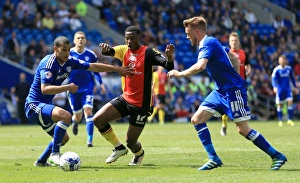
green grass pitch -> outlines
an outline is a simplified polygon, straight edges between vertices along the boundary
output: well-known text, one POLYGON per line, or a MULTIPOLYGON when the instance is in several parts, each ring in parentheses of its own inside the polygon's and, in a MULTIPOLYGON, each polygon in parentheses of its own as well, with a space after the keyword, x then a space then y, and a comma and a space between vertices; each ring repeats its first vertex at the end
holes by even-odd
MULTIPOLYGON (((0 126, 0 182, 10 183, 33 182, 46 182, 50 183, 69 182, 77 183, 104 182, 126 182, 130 183, 135 182, 141 183, 146 182, 178 183, 193 182, 229 183, 236 182, 250 183, 300 182, 300 124, 296 122, 294 127, 287 126, 285 123, 283 127, 278 127, 276 122, 271 122, 251 121, 250 126, 258 131, 277 149, 284 153, 288 157, 288 162, 278 171, 270 171, 271 159, 250 142, 238 134, 234 124, 229 122, 227 137, 222 137, 219 133, 221 126, 221 122, 208 122, 212 138, 216 151, 221 158, 224 164, 222 167, 209 171, 197 171, 197 168, 204 164, 207 160, 207 156, 191 123, 167 123, 162 126, 155 123, 148 123, 145 128, 140 138, 146 153, 141 166, 132 167, 128 165, 133 156, 131 152, 126 155, 113 164, 105 164, 105 160, 112 152, 112 146, 99 134, 95 127, 94 142, 94 148, 86 148, 86 133, 84 124, 79 124, 79 132, 78 136, 74 136, 71 131, 71 126, 68 130, 70 140, 68 144, 61 148, 61 152, 74 151, 80 155, 82 162, 82 166, 79 171, 71 172, 65 172, 58 167, 33 167, 33 164, 43 151, 46 146, 51 139, 38 125, 18 126, 0 126)), ((125 123, 120 124, 112 123, 112 126, 119 137, 121 141, 125 143, 125 136, 128 125, 125 123)))

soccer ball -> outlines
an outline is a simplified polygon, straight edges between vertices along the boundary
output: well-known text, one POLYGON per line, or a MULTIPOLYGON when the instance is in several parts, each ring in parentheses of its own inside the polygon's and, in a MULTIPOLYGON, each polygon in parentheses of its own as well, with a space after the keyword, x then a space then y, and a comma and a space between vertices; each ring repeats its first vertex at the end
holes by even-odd
POLYGON ((81 162, 80 158, 78 154, 74 152, 65 152, 60 158, 60 163, 59 165, 62 170, 67 171, 77 171, 81 166, 81 162))

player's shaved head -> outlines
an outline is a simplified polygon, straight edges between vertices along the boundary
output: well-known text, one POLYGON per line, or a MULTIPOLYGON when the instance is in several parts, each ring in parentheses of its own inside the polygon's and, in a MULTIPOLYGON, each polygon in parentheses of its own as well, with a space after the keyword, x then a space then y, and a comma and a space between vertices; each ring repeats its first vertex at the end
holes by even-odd
POLYGON ((136 35, 141 35, 141 31, 138 27, 134 26, 130 26, 126 28, 125 33, 126 34, 128 32, 132 32, 138 34, 136 35))
POLYGON ((61 36, 57 37, 54 41, 54 46, 60 47, 61 45, 66 44, 70 44, 70 40, 66 37, 64 36, 61 36))

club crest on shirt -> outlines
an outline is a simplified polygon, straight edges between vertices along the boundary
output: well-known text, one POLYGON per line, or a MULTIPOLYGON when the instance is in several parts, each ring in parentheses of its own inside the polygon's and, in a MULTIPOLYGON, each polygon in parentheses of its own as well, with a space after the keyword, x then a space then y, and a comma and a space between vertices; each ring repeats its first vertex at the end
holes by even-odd
POLYGON ((50 71, 46 71, 44 74, 45 78, 49 79, 50 78, 52 77, 52 73, 50 71))
POLYGON ((72 70, 71 66, 69 66, 66 68, 67 72, 71 72, 72 70))
POLYGON ((134 54, 130 55, 131 56, 127 59, 131 62, 136 62, 137 58, 136 60, 136 55, 132 55, 134 54))
POLYGON ((85 61, 89 62, 88 61, 91 59, 87 56, 85 56, 85 61))

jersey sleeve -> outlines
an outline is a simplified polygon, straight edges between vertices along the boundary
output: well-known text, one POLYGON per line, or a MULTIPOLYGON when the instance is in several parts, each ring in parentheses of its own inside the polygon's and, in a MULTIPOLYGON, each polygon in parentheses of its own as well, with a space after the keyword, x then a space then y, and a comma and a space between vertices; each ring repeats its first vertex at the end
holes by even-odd
POLYGON ((213 51, 212 46, 203 46, 200 51, 198 55, 198 60, 203 59, 201 58, 211 59, 213 54, 213 51))
POLYGON ((72 57, 68 59, 72 59, 72 60, 74 64, 74 68, 72 69, 77 70, 87 70, 89 68, 90 64, 90 63, 83 60, 78 59, 74 57, 72 57))
POLYGON ((274 70, 272 74, 272 85, 273 89, 275 87, 277 87, 277 83, 276 74, 276 70, 274 70))
POLYGON ((114 51, 115 52, 114 57, 122 61, 123 63, 124 57, 124 56, 127 50, 128 50, 128 46, 126 45, 121 45, 113 47, 114 51))
POLYGON ((99 72, 94 72, 95 79, 100 83, 98 84, 102 84, 103 83, 102 78, 99 72))
POLYGON ((54 74, 51 70, 52 69, 45 69, 47 68, 43 69, 40 70, 41 84, 51 84, 53 82, 53 78, 54 74))
POLYGON ((158 65, 163 67, 168 70, 170 70, 174 69, 174 62, 169 62, 166 57, 161 54, 156 48, 147 48, 147 56, 151 57, 153 58, 153 62, 152 65, 158 65))

